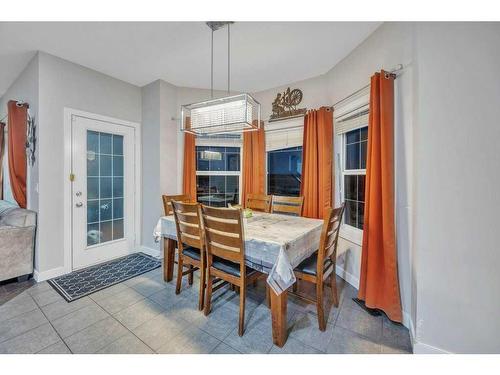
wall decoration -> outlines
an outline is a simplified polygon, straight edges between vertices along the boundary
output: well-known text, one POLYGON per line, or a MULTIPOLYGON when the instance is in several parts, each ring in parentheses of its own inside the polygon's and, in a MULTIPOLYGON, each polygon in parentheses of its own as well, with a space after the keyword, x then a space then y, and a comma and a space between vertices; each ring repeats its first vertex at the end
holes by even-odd
POLYGON ((305 108, 298 109, 297 107, 301 102, 303 98, 303 92, 299 89, 295 89, 291 90, 290 90, 289 86, 283 93, 278 93, 275 99, 272 104, 272 113, 269 121, 271 122, 305 115, 307 109, 305 108))
POLYGON ((33 166, 35 163, 36 140, 36 129, 35 120, 33 116, 31 116, 28 111, 27 135, 25 148, 26 147, 27 160, 30 166, 33 166))

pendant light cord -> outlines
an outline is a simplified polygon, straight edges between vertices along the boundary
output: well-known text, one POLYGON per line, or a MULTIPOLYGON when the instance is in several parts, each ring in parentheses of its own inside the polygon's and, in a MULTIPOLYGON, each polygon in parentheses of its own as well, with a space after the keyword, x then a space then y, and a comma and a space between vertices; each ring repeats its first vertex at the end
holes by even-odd
POLYGON ((214 30, 212 28, 211 37, 211 97, 213 100, 213 55, 214 57, 213 50, 214 50, 213 43, 214 30))
POLYGON ((230 24, 227 25, 228 33, 227 31, 228 41, 228 75, 227 79, 228 83, 227 93, 230 94, 230 24))

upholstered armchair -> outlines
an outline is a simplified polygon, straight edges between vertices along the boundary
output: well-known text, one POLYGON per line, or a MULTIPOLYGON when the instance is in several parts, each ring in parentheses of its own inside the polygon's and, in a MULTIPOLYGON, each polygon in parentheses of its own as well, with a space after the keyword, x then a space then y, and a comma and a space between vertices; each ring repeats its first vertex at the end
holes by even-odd
POLYGON ((33 211, 16 207, 10 207, 6 208, 4 204, 0 212, 0 281, 17 277, 20 279, 25 279, 33 273, 33 268, 34 246, 36 227, 36 213, 33 211))

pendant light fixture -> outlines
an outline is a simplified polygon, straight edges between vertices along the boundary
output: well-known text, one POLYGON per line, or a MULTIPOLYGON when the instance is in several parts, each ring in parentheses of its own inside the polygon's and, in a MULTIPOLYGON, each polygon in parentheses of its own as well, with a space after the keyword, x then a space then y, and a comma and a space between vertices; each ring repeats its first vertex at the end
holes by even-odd
POLYGON ((211 99, 206 101, 181 106, 181 130, 187 132, 197 135, 208 135, 234 133, 240 133, 259 129, 260 125, 260 105, 250 94, 246 93, 230 96, 230 25, 234 22, 206 22, 207 26, 212 30, 211 41, 211 99), (228 54, 228 63, 227 90, 228 96, 216 99, 213 98, 213 32, 227 26, 228 54))

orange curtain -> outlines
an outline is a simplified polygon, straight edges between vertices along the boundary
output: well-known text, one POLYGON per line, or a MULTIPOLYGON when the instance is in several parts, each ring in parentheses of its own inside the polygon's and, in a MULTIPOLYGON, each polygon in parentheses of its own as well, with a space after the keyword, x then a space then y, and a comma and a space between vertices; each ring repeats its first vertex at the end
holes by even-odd
POLYGON ((332 206, 333 191, 333 112, 331 108, 323 107, 317 110, 309 110, 304 119, 303 154, 301 193, 304 198, 303 216, 311 218, 323 218, 323 214, 325 209, 332 206))
POLYGON ((0 123, 0 200, 4 199, 3 198, 3 161, 4 151, 5 145, 4 147, 5 134, 4 129, 5 131, 5 124, 1 122, 0 123))
POLYGON ((196 180, 196 162, 195 135, 185 132, 184 135, 184 149, 183 172, 183 194, 189 195, 192 200, 196 201, 197 197, 196 180))
POLYGON ((245 205, 247 194, 265 194, 265 177, 266 173, 265 162, 265 135, 264 124, 262 121, 259 130, 249 131, 243 133, 243 156, 242 197, 241 205, 245 205))
POLYGON ((12 192, 16 201, 21 208, 26 208, 26 187, 27 165, 26 147, 27 117, 27 112, 28 104, 18 106, 16 101, 8 101, 8 124, 9 128, 8 135, 8 151, 9 173, 12 192))
POLYGON ((390 319, 397 322, 402 322, 402 313, 399 288, 395 239, 394 198, 394 77, 383 71, 371 77, 370 109, 368 133, 367 162, 365 189, 365 204, 360 286, 358 298, 365 301, 366 307, 379 309, 385 312, 390 319))

